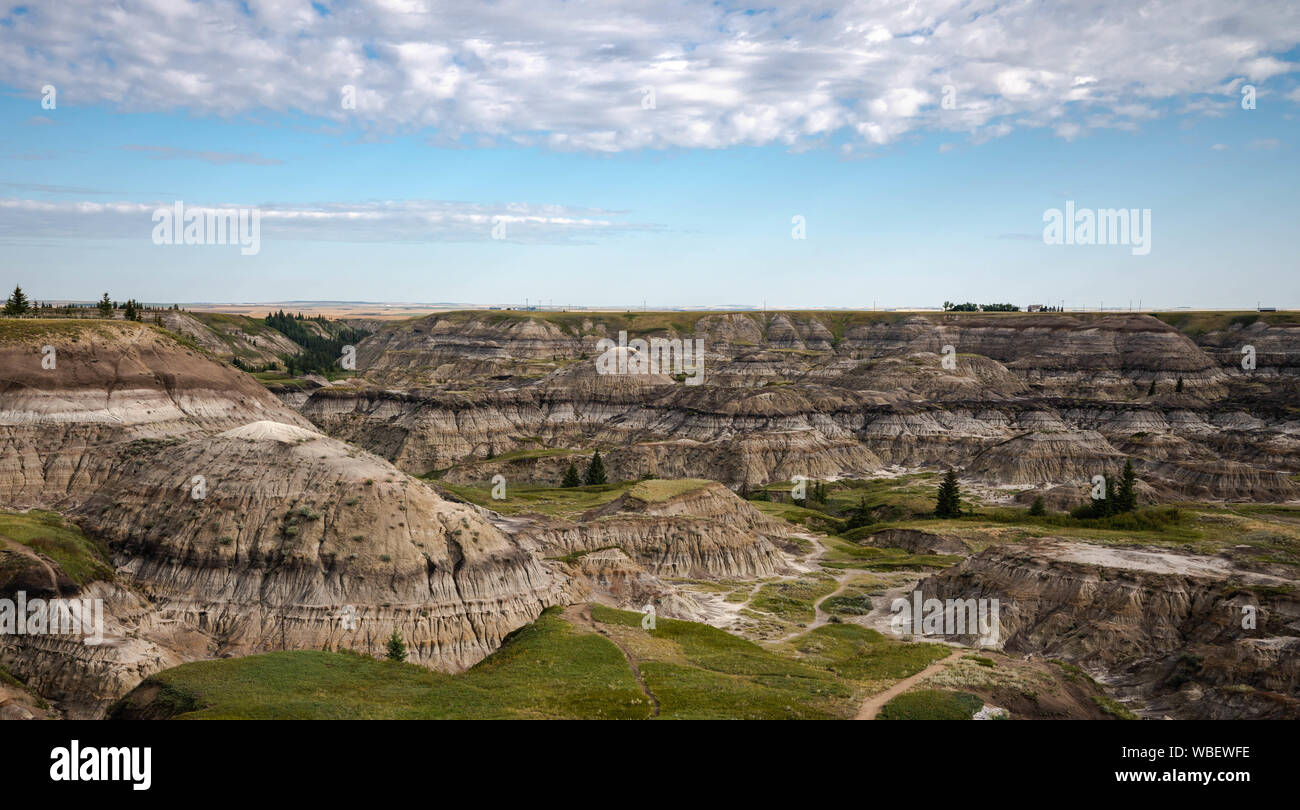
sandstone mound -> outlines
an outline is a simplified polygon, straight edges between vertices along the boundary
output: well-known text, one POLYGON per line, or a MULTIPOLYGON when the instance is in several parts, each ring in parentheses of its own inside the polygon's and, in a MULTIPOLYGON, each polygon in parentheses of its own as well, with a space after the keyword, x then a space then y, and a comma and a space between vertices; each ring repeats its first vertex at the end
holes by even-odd
POLYGON ((1050 482, 1088 482, 1094 475, 1114 473, 1124 462, 1124 456, 1112 447, 1103 436, 1095 431, 1072 431, 1040 432, 1036 431, 1019 436, 989 447, 974 458, 966 471, 966 475, 993 483, 1015 485, 1033 485, 1050 482))
POLYGON ((616 548, 650 572, 662 577, 752 579, 774 575, 788 568, 779 548, 793 532, 785 523, 770 519, 719 483, 688 481, 643 481, 615 501, 585 514, 576 522, 540 519, 518 529, 518 537, 531 543, 544 556, 578 555, 601 549, 616 548))
POLYGON ((926 598, 953 599, 998 598, 1002 645, 1009 652, 1069 660, 1095 673, 1103 673, 1142 695, 1160 713, 1182 718, 1300 718, 1300 644, 1291 625, 1300 611, 1293 581, 1237 567, 1230 559, 1180 553, 1158 548, 1113 548, 1060 539, 993 546, 919 584, 926 598), (1244 607, 1259 619, 1256 627, 1243 627, 1244 607))
POLYGON ((272 441, 289 444, 326 438, 322 434, 294 425, 266 420, 261 420, 219 433, 218 438, 237 439, 252 441, 272 441))
POLYGON ((104 598, 112 644, 94 647, 55 637, 1 637, 0 662, 35 688, 71 707, 73 716, 91 716, 150 673, 188 660, 277 649, 339 647, 379 654, 394 628, 405 637, 412 660, 451 671, 466 668, 495 650, 503 637, 561 598, 562 587, 534 556, 467 506, 447 502, 382 459, 320 434, 248 376, 211 360, 150 326, 94 321, 26 321, 0 329, 0 436, 8 447, 0 468, 0 503, 59 509, 107 545, 117 574, 80 591, 104 598), (41 369, 42 346, 54 346, 58 365, 41 369))

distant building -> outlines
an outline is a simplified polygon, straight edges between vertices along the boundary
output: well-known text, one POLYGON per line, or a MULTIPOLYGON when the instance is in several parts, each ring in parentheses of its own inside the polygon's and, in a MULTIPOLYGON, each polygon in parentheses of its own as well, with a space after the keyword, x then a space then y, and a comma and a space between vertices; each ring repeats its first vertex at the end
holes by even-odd
POLYGON ((1258 307, 1258 312, 1275 312, 1277 311, 1276 307, 1258 307))
POLYGON ((1031 304, 1027 306, 1027 312, 1041 312, 1045 310, 1045 305, 1037 304, 1031 304))

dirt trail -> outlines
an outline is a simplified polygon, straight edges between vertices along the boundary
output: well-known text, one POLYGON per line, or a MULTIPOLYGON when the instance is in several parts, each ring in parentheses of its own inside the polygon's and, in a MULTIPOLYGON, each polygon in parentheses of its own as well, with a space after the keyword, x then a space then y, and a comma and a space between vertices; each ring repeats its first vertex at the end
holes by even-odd
POLYGON ((817 599, 814 603, 814 621, 808 625, 800 628, 784 637, 766 643, 779 644, 809 632, 828 623, 830 619, 829 615, 822 611, 821 606, 824 601, 840 594, 849 584, 849 580, 853 577, 855 572, 849 572, 838 577, 838 587, 833 591, 817 599))
POLYGON ((628 649, 621 644, 616 638, 597 624, 592 615, 592 607, 590 603, 569 605, 562 614, 563 618, 574 625, 598 634, 610 641, 622 652, 634 677, 642 691, 651 702, 652 706, 651 718, 659 717, 660 712, 660 702, 647 685, 636 661, 628 649))
POLYGON ((40 564, 49 575, 51 591, 57 594, 59 593, 58 580, 55 570, 45 559, 29 547, 0 534, 0 547, 5 547, 40 564))
POLYGON ((962 655, 969 651, 965 649, 955 649, 947 657, 928 666, 919 672, 895 684, 886 690, 868 697, 860 707, 854 719, 859 720, 874 720, 884 705, 898 695, 906 691, 921 681, 945 668, 949 663, 953 663, 962 655))

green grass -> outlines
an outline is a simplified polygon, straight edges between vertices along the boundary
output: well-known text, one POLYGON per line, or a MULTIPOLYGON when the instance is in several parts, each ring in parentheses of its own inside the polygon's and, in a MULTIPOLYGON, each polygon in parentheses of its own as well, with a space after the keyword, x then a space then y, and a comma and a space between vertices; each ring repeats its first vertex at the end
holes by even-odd
POLYGON ((494 501, 491 496, 491 487, 473 484, 453 484, 435 479, 438 486, 467 501, 507 515, 527 513, 538 513, 554 517, 574 519, 587 511, 611 502, 633 487, 636 482, 617 482, 608 484, 569 488, 539 485, 520 485, 507 488, 507 499, 494 501))
POLYGON ((867 615, 871 610, 873 605, 871 597, 867 593, 860 591, 849 593, 843 593, 828 598, 821 603, 821 608, 826 614, 842 616, 867 615))
POLYGON ((48 557, 80 588, 96 580, 111 580, 114 576, 114 569, 110 563, 107 548, 97 541, 84 535, 76 526, 68 523, 57 513, 39 510, 33 510, 24 513, 0 511, 0 534, 20 543, 48 557))
POLYGON ((628 496, 647 503, 655 503, 665 501, 677 496, 698 490, 711 485, 712 481, 700 479, 652 479, 637 482, 628 492, 628 496))
MULTIPOLYGON (((605 636, 573 628, 557 607, 507 638, 500 650, 463 674, 449 675, 351 653, 290 651, 187 664, 152 675, 139 688, 143 695, 155 691, 147 706, 154 713, 185 719, 233 719, 650 718, 653 707, 616 644, 605 636)), ((856 707, 856 688, 828 666, 794 659, 707 625, 661 618, 652 632, 641 629, 641 614, 594 606, 592 614, 604 631, 634 652, 645 683, 661 704, 661 719, 715 718, 730 719, 793 718, 828 719, 849 717, 856 707)), ((110 710, 110 716, 127 716, 130 697, 110 710)))
POLYGON ((379 660, 354 654, 314 651, 290 651, 188 664, 150 676, 144 684, 163 687, 163 698, 181 709, 178 719, 511 719, 580 718, 640 719, 650 716, 650 703, 637 684, 618 648, 598 635, 575 632, 553 607, 531 624, 513 633, 498 651, 462 675, 446 675, 411 664, 379 660))
POLYGON ((886 703, 876 718, 883 720, 970 720, 983 706, 982 699, 970 693, 939 690, 914 690, 898 696, 886 703))
POLYGON ((813 605, 816 600, 836 590, 837 585, 834 580, 827 578, 806 578, 795 580, 777 582, 762 585, 749 602, 749 609, 770 614, 785 621, 805 625, 814 621, 815 613, 813 605))
POLYGON ((951 651, 946 645, 930 643, 912 643, 890 639, 878 632, 858 625, 845 623, 823 625, 794 640, 791 644, 803 660, 829 670, 840 677, 855 681, 894 681, 903 679, 921 671, 935 661, 945 658, 951 651))
POLYGON ((1138 716, 1117 701, 1104 695, 1094 695, 1092 699, 1105 713, 1114 717, 1120 720, 1139 720, 1138 716))
MULTIPOLYGON (((659 618, 655 629, 647 633, 654 645, 639 653, 641 670, 651 691, 661 700, 661 719, 746 719, 779 718, 824 719, 849 716, 854 708, 852 685, 844 683, 827 668, 796 661, 709 625, 659 618)), ((592 616, 601 623, 640 634, 641 615, 596 605, 592 616)))
POLYGON ((22 341, 46 338, 62 338, 73 339, 92 336, 109 336, 121 333, 125 323, 93 318, 71 318, 67 319, 45 318, 0 318, 0 341, 22 341))
POLYGON ((948 567, 961 561, 963 557, 957 555, 913 554, 902 549, 861 546, 838 537, 829 536, 821 540, 828 550, 821 563, 824 568, 837 569, 863 569, 887 571, 894 570, 919 570, 948 567))

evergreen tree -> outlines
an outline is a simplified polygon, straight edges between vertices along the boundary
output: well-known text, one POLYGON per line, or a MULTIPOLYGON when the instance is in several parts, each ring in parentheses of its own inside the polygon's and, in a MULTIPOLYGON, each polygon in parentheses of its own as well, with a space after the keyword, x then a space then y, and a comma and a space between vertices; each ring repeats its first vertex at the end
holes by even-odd
POLYGON ((591 460, 585 471, 583 482, 586 486, 597 485, 602 485, 607 483, 607 477, 603 462, 598 451, 595 451, 591 460))
POLYGON ((102 318, 112 319, 115 307, 107 292, 105 292, 102 298, 97 305, 102 318))
POLYGON ((135 321, 139 320, 139 313, 134 299, 129 299, 126 303, 124 315, 126 320, 135 321))
POLYGON ((874 522, 867 504, 865 496, 862 496, 858 504, 851 512, 845 525, 845 530, 850 530, 862 527, 870 524, 874 522))
POLYGON ((1156 391, 1156 382, 1154 378, 1153 378, 1148 389, 1147 396, 1151 396, 1155 395, 1156 391))
POLYGON ((405 662, 407 655, 406 646, 402 638, 395 628, 387 643, 387 658, 392 661, 405 662))
POLYGON ((1117 490, 1115 508, 1116 512, 1127 512, 1135 510, 1137 505, 1136 494, 1136 487, 1137 477, 1134 469, 1131 460, 1126 460, 1117 490))
POLYGON ((1029 515, 1034 516, 1044 516, 1047 514, 1044 500, 1041 496, 1037 496, 1034 500, 1028 512, 1029 515))
POLYGON ((823 482, 817 482, 814 488, 814 499, 819 503, 826 504, 828 499, 828 492, 826 484, 823 482))
POLYGON ((30 303, 22 290, 20 286, 16 286, 14 291, 6 302, 3 310, 3 314, 8 317, 16 317, 26 314, 31 308, 30 303))
POLYGON ((1112 475, 1107 475, 1105 485, 1105 493, 1103 498, 1094 502, 1094 511, 1098 517, 1108 517, 1116 514, 1116 507, 1118 496, 1116 476, 1112 475))
POLYGON ((1182 377, 1178 377, 1176 385, 1176 390, 1175 388, 1176 393, 1182 393, 1183 391, 1184 382, 1182 377))
POLYGON ((959 517, 961 513, 960 498, 960 491, 955 471, 950 469, 945 476, 939 488, 935 513, 938 518, 952 518, 959 517))
POLYGON ((571 462, 568 467, 564 475, 561 486, 565 488, 571 488, 581 486, 581 480, 575 464, 571 462))

